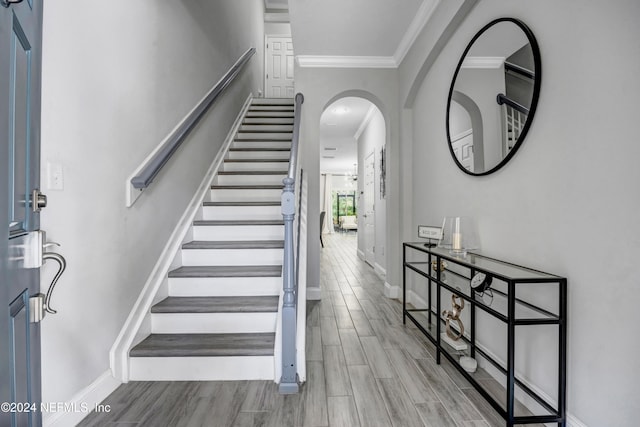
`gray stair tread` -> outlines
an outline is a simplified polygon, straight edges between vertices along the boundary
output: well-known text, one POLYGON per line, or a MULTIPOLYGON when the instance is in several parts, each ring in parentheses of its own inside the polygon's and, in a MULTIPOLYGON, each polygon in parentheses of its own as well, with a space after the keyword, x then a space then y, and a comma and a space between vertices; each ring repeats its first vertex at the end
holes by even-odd
POLYGON ((225 297, 168 297, 156 304, 151 309, 151 313, 260 313, 278 312, 279 296, 227 296, 225 297))
POLYGON ((282 275, 282 266, 276 265, 259 265, 257 266, 183 266, 169 272, 169 277, 176 278, 193 278, 202 277, 206 278, 235 277, 278 277, 282 275))
POLYGON ((229 151, 232 152, 283 152, 290 151, 290 148, 273 148, 266 147, 262 148, 230 148, 229 151))
POLYGON ((284 184, 264 185, 247 185, 240 184, 236 185, 212 185, 210 189, 256 189, 261 190, 282 189, 284 184))
POLYGON ((280 133, 284 134, 287 133, 291 135, 292 131, 286 130, 276 130, 278 129, 271 130, 266 129, 268 130, 261 129, 259 130, 241 129, 237 131, 239 132, 237 133, 280 133))
POLYGON ((224 162, 229 163, 262 163, 283 162, 289 162, 289 159, 281 159, 275 158, 273 159, 225 159, 224 162))
POLYGON ((258 171, 248 170, 246 171, 220 171, 219 170, 218 175, 287 175, 288 171, 287 170, 279 171, 258 171))
POLYGON ((265 202, 242 202, 238 201, 222 202, 212 202, 208 201, 203 203, 204 206, 242 206, 246 207, 267 206, 281 206, 281 201, 265 202))
POLYGON ((250 138, 242 139, 234 138, 235 143, 236 142, 251 142, 264 143, 264 144, 272 142, 279 142, 277 143, 286 142, 290 142, 291 138, 278 139, 270 138, 264 137, 266 138, 250 138))
POLYGON ((284 220, 196 220, 193 225, 208 226, 249 226, 272 225, 284 225, 284 220))
POLYGON ((258 240, 256 241, 192 241, 187 243, 182 246, 183 249, 279 249, 284 248, 284 240, 258 240))
MULTIPOLYGON (((237 138, 239 137, 234 138, 234 141, 239 142, 265 142, 263 143, 272 142, 276 142, 291 141, 292 137, 293 136, 289 135, 278 137, 274 135, 270 134, 265 134, 265 137, 242 138, 237 138)), ((257 133, 255 132, 248 132, 251 133, 257 133)), ((281 133, 286 133, 284 132, 278 132, 281 133)))
POLYGON ((246 334, 151 334, 129 352, 131 357, 199 357, 232 356, 273 356, 275 333, 248 333, 246 334))

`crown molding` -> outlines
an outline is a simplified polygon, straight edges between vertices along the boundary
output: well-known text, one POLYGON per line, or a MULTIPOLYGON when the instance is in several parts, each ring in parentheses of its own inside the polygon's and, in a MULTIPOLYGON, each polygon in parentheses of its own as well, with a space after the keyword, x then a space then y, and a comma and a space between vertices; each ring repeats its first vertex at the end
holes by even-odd
POLYGON ((464 59, 461 68, 468 69, 496 69, 501 68, 505 61, 505 57, 477 57, 469 56, 464 59))
POLYGON ((371 120, 374 114, 376 108, 373 104, 371 105, 370 105, 368 110, 360 125, 356 131, 354 135, 354 139, 357 141, 360 137, 371 120))
POLYGON ((397 68, 397 63, 393 57, 375 56, 339 56, 317 55, 297 55, 296 58, 299 66, 305 68, 397 68))
POLYGON ((424 0, 416 13, 416 14, 400 42, 393 56, 395 61, 398 65, 402 62, 420 33, 431 18, 441 0, 424 0))
POLYGON ((300 55, 296 56, 299 67, 310 68, 398 68, 399 64, 401 63, 422 30, 433 15, 437 7, 442 0, 424 0, 418 9, 414 18, 407 29, 393 55, 394 56, 340 56, 318 55, 300 55))

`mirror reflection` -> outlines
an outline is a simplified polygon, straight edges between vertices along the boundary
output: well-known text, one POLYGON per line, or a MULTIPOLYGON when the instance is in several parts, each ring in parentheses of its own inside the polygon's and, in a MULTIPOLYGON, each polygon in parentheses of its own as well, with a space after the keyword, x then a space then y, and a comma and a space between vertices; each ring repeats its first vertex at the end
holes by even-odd
POLYGON ((469 174, 478 175, 488 174, 502 167, 513 155, 525 137, 535 111, 540 85, 540 58, 537 44, 530 30, 520 21, 509 18, 501 18, 485 26, 474 38, 468 46, 459 63, 450 90, 447 113, 447 131, 451 152, 458 166, 469 174))

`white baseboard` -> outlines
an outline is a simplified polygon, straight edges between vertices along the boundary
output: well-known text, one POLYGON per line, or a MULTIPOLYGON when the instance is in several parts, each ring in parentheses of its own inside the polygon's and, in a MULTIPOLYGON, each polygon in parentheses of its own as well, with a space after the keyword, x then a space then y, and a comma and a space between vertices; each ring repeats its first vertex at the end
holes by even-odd
POLYGON ((387 282, 385 282, 384 285, 384 295, 389 298, 395 299, 400 298, 401 292, 401 290, 399 286, 393 286, 387 282))
POLYGON ((588 427, 586 424, 581 421, 571 414, 567 414, 567 423, 568 427, 588 427))
POLYGON ((365 259, 365 255, 364 251, 363 251, 359 249, 358 248, 357 253, 358 258, 364 261, 365 259))
POLYGON ((374 262, 374 270, 379 277, 383 280, 386 278, 386 269, 376 262, 375 264, 374 262))
POLYGON ((123 382, 129 382, 129 349, 142 338, 138 335, 141 328, 148 320, 147 316, 156 295, 162 284, 166 282, 168 272, 171 268, 173 260, 180 249, 184 239, 190 231, 194 219, 200 210, 204 200, 210 193, 210 188, 227 151, 233 140, 234 136, 241 124, 245 113, 251 104, 252 97, 250 93, 211 166, 207 172, 190 202, 169 238, 156 264, 150 274, 137 300, 110 351, 110 366, 113 376, 123 382))
POLYGON ((46 427, 71 427, 76 425, 90 413, 101 402, 113 392, 117 387, 121 385, 121 382, 114 378, 109 370, 104 373, 88 386, 73 396, 65 405, 70 408, 74 408, 74 411, 65 411, 45 413, 43 419, 43 425, 46 427))
POLYGON ((321 293, 321 289, 320 287, 313 286, 311 287, 307 287, 306 290, 306 299, 309 300, 321 300, 322 296, 321 293))

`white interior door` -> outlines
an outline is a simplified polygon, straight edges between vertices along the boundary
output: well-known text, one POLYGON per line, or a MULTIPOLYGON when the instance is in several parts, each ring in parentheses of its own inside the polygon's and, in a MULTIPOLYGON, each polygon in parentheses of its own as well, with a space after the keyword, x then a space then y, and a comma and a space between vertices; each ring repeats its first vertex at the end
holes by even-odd
POLYGON ((364 215, 363 213, 364 224, 363 228, 364 232, 365 256, 365 261, 373 266, 375 263, 375 154, 373 152, 365 158, 364 175, 364 215))
POLYGON ((266 97, 273 98, 294 98, 294 58, 292 37, 268 36, 266 44, 266 68, 265 82, 266 97))
POLYGON ((18 3, 0 1, 0 106, 0 215, 0 401, 5 405, 0 413, 0 426, 40 426, 40 324, 32 320, 36 310, 29 303, 40 291, 39 269, 29 256, 39 229, 39 216, 40 126, 40 98, 42 11, 42 0, 26 0, 18 3))

